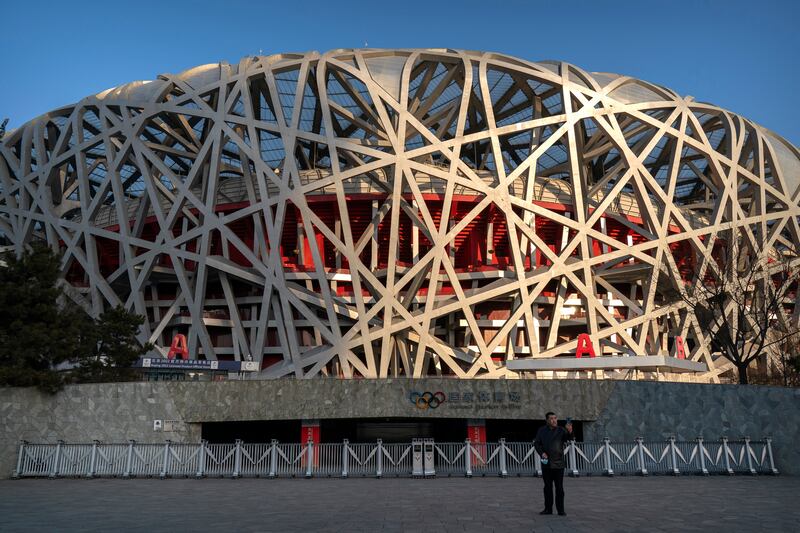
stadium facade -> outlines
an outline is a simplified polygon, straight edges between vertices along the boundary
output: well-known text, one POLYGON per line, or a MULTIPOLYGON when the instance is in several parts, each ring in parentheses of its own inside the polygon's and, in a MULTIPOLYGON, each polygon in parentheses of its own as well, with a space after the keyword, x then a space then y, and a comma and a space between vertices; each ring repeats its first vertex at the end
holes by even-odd
POLYGON ((261 377, 519 377, 510 361, 555 361, 523 375, 529 377, 651 377, 660 367, 674 380, 719 381, 732 367, 716 355, 685 304, 665 301, 665 291, 686 291, 725 242, 742 241, 757 257, 800 243, 798 195, 800 159, 794 145, 741 116, 632 77, 588 72, 565 62, 530 62, 498 54, 451 50, 365 50, 245 57, 238 65, 214 64, 110 89, 39 117, 8 133, 0 144, 0 231, 5 245, 19 251, 37 239, 63 252, 62 270, 72 298, 94 314, 119 304, 147 317, 142 333, 165 356, 175 335, 185 334, 192 359, 255 361, 261 377), (587 334, 598 360, 577 369, 558 361, 574 361, 580 334, 587 334), (677 336, 685 340, 688 366, 671 358, 677 336), (604 358, 627 362, 601 365, 604 358))

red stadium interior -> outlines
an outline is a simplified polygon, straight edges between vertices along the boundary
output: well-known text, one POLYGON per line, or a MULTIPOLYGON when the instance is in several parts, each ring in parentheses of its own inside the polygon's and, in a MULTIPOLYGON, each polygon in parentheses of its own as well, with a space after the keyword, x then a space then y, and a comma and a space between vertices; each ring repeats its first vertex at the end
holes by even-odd
MULTIPOLYGON (((455 271, 461 273, 514 269, 505 215, 491 204, 473 218, 458 234, 452 243, 455 271), (487 242, 490 224, 492 235, 491 243, 487 242)), ((279 247, 284 271, 299 273, 316 270, 308 235, 300 227, 302 217, 296 207, 288 202, 279 247)), ((385 200, 385 195, 357 194, 346 196, 349 222, 355 241, 366 231, 373 218, 375 203, 385 200)), ((390 216, 385 216, 379 224, 377 232, 377 259, 372 261, 373 246, 365 245, 360 258, 365 265, 375 264, 378 275, 389 266, 390 216)), ((605 217, 605 235, 624 246, 642 243, 647 238, 633 229, 642 223, 641 219, 626 215, 627 225, 615 218, 605 217)), ((557 255, 562 248, 565 235, 562 223, 537 215, 533 224, 537 236, 557 255)), ((400 213, 396 265, 401 268, 413 266, 412 236, 413 224, 405 212, 400 213)), ((332 231, 340 215, 335 195, 313 195, 306 197, 314 214, 332 231)), ((114 240, 97 236, 95 241, 102 275, 107 278, 120 267, 119 244, 114 240)), ((335 246, 318 231, 313 231, 321 255, 322 267, 326 272, 349 273, 347 258, 337 256, 335 246)), ((208 256, 225 256, 241 266, 250 267, 251 263, 234 243, 226 242, 226 251, 218 231, 212 232, 208 256)), ((676 263, 685 280, 691 279, 695 258, 691 247, 685 240, 671 244, 676 263)), ((474 196, 453 196, 450 212, 451 227, 471 214, 479 200, 474 196)), ((501 320, 509 318, 510 311, 506 302, 490 302, 479 304, 475 310, 477 320, 501 320)), ((253 249, 255 232, 253 217, 242 217, 228 226, 248 249, 253 249)), ((422 197, 437 228, 442 218, 443 195, 428 194, 422 197)), ((533 253, 523 254, 526 271, 550 266, 551 261, 537 248, 533 253)), ((230 328, 208 326, 215 348, 233 345, 230 328)), ((75 286, 86 286, 89 280, 78 262, 73 261, 66 279, 75 286)), ((159 227, 156 217, 147 218, 140 238, 153 242, 158 237, 159 227)), ((175 297, 177 285, 165 282, 158 285, 158 300, 164 301, 175 297)), ((571 217, 570 205, 537 202, 540 206, 566 217, 571 217)), ((353 295, 352 283, 339 280, 335 285, 335 295, 346 298, 353 295)), ((221 286, 209 279, 205 300, 223 297, 221 286)), ((236 296, 254 295, 257 289, 245 283, 234 283, 236 296)), ((432 246, 420 230, 418 237, 419 257, 423 257, 432 246)), ((232 213, 248 205, 237 203, 216 206, 216 211, 223 214, 232 213)), ((223 319, 230 318, 227 308, 209 309, 203 316, 223 319)), ((172 257, 162 254, 154 266, 168 271, 173 268, 172 257)), ((591 256, 602 256, 604 243, 591 238, 591 256)), ((186 326, 177 325, 164 331, 167 346, 172 334, 185 332, 186 326)), ((277 331, 269 329, 265 346, 279 346, 277 331)), ((298 327, 301 344, 313 345, 312 334, 298 327)), ((454 293, 446 275, 438 293, 444 296, 454 293)), ((187 252, 196 252, 200 239, 192 239, 185 244, 187 252)), ((542 296, 554 296, 557 287, 554 282, 542 292, 542 296)), ((263 368, 278 361, 281 357, 265 355, 263 368)), ((238 310, 243 321, 250 318, 250 308, 246 306, 238 310)), ((196 261, 186 260, 182 265, 189 271, 196 270, 196 261)), ((182 225, 180 220, 174 224, 173 236, 180 237, 182 225)), ((625 307, 616 307, 613 312, 624 320, 625 307)), ((637 260, 627 259, 616 266, 622 267, 636 264, 637 260)), ((147 290, 146 297, 152 305, 154 293, 147 290)), ((417 294, 425 297, 429 290, 424 286, 417 294)), ((627 293, 629 285, 621 282, 619 288, 627 293)), ((218 354, 218 359, 232 359, 232 355, 218 354)), ((574 238, 575 230, 568 230, 567 239, 574 238)), ((493 335, 491 328, 487 328, 487 342, 493 335)), ((522 217, 522 209, 513 208, 517 215, 522 217)), ((107 230, 118 231, 119 226, 110 226, 107 230)), ((575 335, 583 331, 580 327, 575 327, 575 335)), ((363 296, 369 296, 367 289, 362 288, 363 296)), ((544 307, 542 319, 548 319, 544 307)), ((677 234, 680 228, 672 227, 672 231, 677 234)), ((594 229, 602 231, 598 222, 594 229)), ((449 245, 444 253, 451 254, 449 245)), ((580 253, 577 247, 572 255, 580 253)))

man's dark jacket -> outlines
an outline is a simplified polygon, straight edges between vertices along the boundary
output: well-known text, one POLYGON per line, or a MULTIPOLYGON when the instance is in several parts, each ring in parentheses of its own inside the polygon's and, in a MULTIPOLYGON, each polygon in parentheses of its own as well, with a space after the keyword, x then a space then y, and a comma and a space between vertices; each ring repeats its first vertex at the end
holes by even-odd
POLYGON ((574 436, 567 432, 563 427, 559 426, 552 428, 546 425, 539 429, 534 440, 534 446, 538 454, 547 453, 549 462, 548 467, 555 469, 562 469, 566 467, 563 452, 568 440, 574 440, 574 436))

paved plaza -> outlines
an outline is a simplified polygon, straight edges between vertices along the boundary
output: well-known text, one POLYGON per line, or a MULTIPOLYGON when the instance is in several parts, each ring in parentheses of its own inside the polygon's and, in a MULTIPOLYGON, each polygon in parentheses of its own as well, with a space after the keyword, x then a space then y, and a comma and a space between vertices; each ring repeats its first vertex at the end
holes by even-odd
POLYGON ((799 477, 654 477, 566 478, 567 517, 538 515, 542 507, 541 479, 530 478, 443 478, 423 480, 407 479, 244 479, 36 480, 0 481, 0 513, 3 531, 111 531, 126 530, 161 531, 332 531, 352 532, 395 531, 431 532, 446 531, 549 531, 796 531, 800 520, 797 496, 800 488, 799 477))

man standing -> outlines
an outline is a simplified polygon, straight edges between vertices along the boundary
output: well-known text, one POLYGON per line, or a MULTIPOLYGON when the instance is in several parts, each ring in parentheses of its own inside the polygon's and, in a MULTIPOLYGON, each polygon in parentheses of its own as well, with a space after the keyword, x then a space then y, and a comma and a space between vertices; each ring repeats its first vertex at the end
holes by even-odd
POLYGON ((572 423, 568 420, 564 428, 558 426, 556 414, 549 411, 546 415, 546 426, 539 429, 534 442, 535 450, 542 458, 542 472, 544 483, 544 491, 545 509, 539 513, 545 515, 552 514, 553 500, 553 485, 555 485, 555 503, 559 515, 565 516, 563 482, 564 469, 566 465, 563 453, 567 440, 574 440, 572 423))

